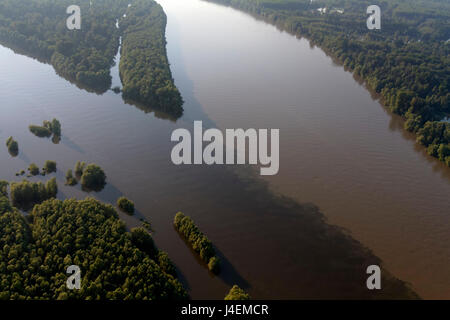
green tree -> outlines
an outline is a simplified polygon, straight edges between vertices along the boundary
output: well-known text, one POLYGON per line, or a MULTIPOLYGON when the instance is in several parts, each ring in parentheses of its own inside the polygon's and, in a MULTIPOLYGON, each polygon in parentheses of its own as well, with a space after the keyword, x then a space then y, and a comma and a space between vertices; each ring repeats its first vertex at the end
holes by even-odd
POLYGON ((51 173, 56 172, 57 168, 56 167, 56 163, 55 161, 47 160, 44 165, 43 171, 47 174, 51 173))
POLYGON ((106 183, 106 176, 103 170, 98 165, 94 164, 88 164, 85 168, 81 177, 81 182, 82 186, 85 190, 92 191, 99 191, 103 189, 106 183))
POLYGON ((250 300, 250 296, 243 290, 238 286, 236 285, 234 285, 230 290, 224 300, 250 300))
POLYGON ((120 197, 117 201, 117 206, 124 212, 130 215, 133 215, 135 210, 134 203, 128 199, 124 197, 120 197))

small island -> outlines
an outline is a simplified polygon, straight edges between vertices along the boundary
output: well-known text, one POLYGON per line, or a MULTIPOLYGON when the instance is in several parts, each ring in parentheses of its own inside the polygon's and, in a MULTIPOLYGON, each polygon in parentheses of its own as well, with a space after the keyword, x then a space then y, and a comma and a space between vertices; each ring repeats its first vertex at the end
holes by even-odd
POLYGON ((128 214, 129 215, 133 215, 135 210, 134 203, 128 199, 124 197, 120 197, 117 201, 117 205, 121 211, 122 211, 128 214))
POLYGON ((18 155, 19 151, 18 142, 13 139, 13 137, 9 137, 6 142, 6 145, 11 156, 15 157, 18 155))
POLYGON ((106 175, 101 167, 93 163, 85 166, 84 163, 81 163, 80 167, 77 168, 76 172, 77 176, 81 172, 81 183, 83 190, 88 191, 94 191, 98 192, 102 190, 106 184, 106 175))
POLYGON ((61 136, 61 126, 60 122, 56 119, 51 120, 53 121, 46 121, 48 120, 43 121, 43 122, 42 126, 34 125, 30 125, 29 128, 30 132, 34 134, 35 136, 43 138, 48 138, 52 136, 53 135, 54 136, 53 141, 59 141, 59 140, 61 136))
POLYGON ((201 232, 190 217, 186 216, 181 212, 179 212, 175 215, 174 224, 176 229, 186 240, 191 246, 194 251, 198 253, 201 259, 208 265, 208 269, 212 272, 216 274, 220 273, 220 260, 216 257, 216 253, 211 241, 201 232))

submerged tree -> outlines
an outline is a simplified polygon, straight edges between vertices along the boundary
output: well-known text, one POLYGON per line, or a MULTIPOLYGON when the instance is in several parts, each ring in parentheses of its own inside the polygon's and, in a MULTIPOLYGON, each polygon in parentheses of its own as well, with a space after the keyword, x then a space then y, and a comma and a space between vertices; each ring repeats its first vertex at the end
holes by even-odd
POLYGON ((10 155, 14 157, 18 155, 19 149, 17 141, 14 140, 13 137, 9 137, 6 142, 6 145, 10 154, 10 155))
POLYGON ((89 191, 101 191, 104 187, 106 183, 106 176, 104 172, 101 167, 95 164, 89 164, 84 168, 81 178, 81 183, 84 190, 89 191))
POLYGON ((117 206, 124 212, 130 215, 133 215, 135 210, 134 205, 134 203, 128 199, 124 197, 120 197, 117 201, 117 206))
POLYGON ((29 166, 28 170, 31 175, 34 176, 39 175, 40 171, 39 172, 39 168, 35 163, 31 163, 29 166))
POLYGON ((47 174, 51 173, 56 172, 57 168, 56 167, 56 163, 55 161, 47 160, 44 165, 43 171, 47 174))
POLYGON ((79 178, 81 178, 82 175, 85 167, 87 163, 78 161, 77 162, 74 169, 75 175, 79 178))
POLYGON ((78 183, 75 177, 74 177, 71 169, 69 169, 66 174, 66 183, 64 184, 71 186, 73 186, 77 184, 78 183))

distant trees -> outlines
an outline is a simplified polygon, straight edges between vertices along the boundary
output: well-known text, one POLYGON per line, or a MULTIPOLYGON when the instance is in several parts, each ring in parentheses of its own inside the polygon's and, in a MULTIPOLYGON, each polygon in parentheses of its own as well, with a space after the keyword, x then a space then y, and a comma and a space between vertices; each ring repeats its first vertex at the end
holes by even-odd
POLYGON ((134 205, 134 203, 128 199, 124 197, 120 197, 117 201, 117 206, 124 212, 130 215, 133 215, 135 210, 134 205))
POLYGON ((201 259, 208 265, 209 270, 217 274, 220 272, 220 264, 219 260, 215 255, 215 251, 213 246, 211 242, 198 228, 190 217, 186 216, 181 212, 178 212, 175 216, 174 221, 174 225, 176 229, 189 243, 192 246, 193 250, 199 254, 201 259))
POLYGON ((88 191, 99 191, 103 189, 106 183, 106 176, 104 172, 101 167, 95 164, 89 164, 83 169, 81 177, 81 184, 83 188, 88 191))
POLYGON ((13 0, 2 0, 0 23, 0 43, 12 47, 19 48, 27 53, 52 64, 58 74, 88 90, 102 93, 109 89, 111 85, 110 69, 114 62, 114 57, 119 45, 120 30, 114 27, 116 19, 126 11, 129 1, 121 0, 96 0, 95 4, 91 6, 89 1, 81 1, 77 3, 81 8, 83 22, 81 32, 72 32, 68 31, 64 22, 67 17, 66 8, 73 3, 68 0, 50 1, 32 1, 20 2, 13 0))
POLYGON ((242 289, 239 286, 235 285, 230 289, 230 290, 228 294, 225 296, 224 300, 250 300, 250 296, 242 289))
POLYGON ((6 142, 6 145, 11 156, 15 157, 16 156, 17 156, 19 151, 18 142, 13 139, 13 137, 9 137, 6 142))
POLYGON ((23 209, 30 209, 33 205, 38 204, 48 199, 56 197, 58 190, 56 180, 54 177, 44 184, 41 182, 31 182, 24 180, 21 182, 12 182, 10 190, 11 200, 14 206, 23 209))

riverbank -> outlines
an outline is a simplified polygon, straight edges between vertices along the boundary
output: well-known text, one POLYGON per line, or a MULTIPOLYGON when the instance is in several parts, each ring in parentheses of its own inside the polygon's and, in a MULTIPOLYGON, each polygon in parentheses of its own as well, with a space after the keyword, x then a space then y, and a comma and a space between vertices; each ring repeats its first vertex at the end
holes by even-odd
POLYGON ((383 7, 383 28, 376 33, 366 29, 364 3, 349 0, 345 4, 345 9, 338 12, 322 13, 317 12, 318 3, 304 3, 292 1, 276 1, 206 0, 238 9, 256 16, 261 19, 275 25, 281 30, 286 31, 299 37, 305 37, 328 53, 353 73, 364 80, 369 89, 380 95, 382 103, 391 111, 403 117, 405 130, 415 133, 417 137, 417 142, 425 147, 428 154, 440 160, 450 167, 450 125, 439 120, 450 111, 450 94, 445 86, 450 80, 450 70, 448 57, 450 53, 450 46, 445 42, 450 35, 445 35, 445 27, 440 25, 449 19, 450 6, 444 4, 427 7, 424 3, 415 3, 416 7, 397 9, 404 15, 404 20, 399 19, 393 12, 393 7, 383 7), (410 24, 419 25, 427 19, 433 19, 436 23, 433 36, 425 37, 417 26, 412 32, 410 24), (409 9, 415 11, 414 15, 410 15, 409 9))

